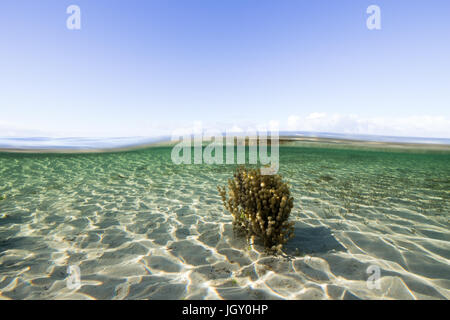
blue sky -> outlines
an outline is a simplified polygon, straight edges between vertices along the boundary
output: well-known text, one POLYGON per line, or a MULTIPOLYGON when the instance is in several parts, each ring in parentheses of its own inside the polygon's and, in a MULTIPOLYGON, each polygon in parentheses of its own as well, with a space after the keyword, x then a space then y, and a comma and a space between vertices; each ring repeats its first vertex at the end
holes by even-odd
POLYGON ((414 1, 348 0, 267 1, 263 0, 98 0, 94 1, 76 0, 1 0, 0 5, 0 136, 148 136, 167 134, 179 127, 188 127, 200 121, 204 127, 225 128, 265 125, 275 121, 281 130, 325 131, 331 132, 442 137, 450 137, 450 3, 445 0, 414 1), (66 8, 73 3, 81 8, 81 30, 67 30, 66 25, 66 8), (381 30, 370 30, 366 27, 367 7, 373 3, 381 8, 381 30))

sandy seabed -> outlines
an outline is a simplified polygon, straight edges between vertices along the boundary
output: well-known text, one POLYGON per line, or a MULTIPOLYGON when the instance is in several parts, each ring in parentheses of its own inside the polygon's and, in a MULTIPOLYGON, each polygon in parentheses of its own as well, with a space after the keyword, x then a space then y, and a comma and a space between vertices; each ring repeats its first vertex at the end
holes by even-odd
POLYGON ((450 151, 369 149, 360 146, 349 148, 310 142, 282 146, 280 152, 280 173, 290 185, 295 205, 290 217, 295 223, 295 237, 287 244, 284 255, 267 255, 259 244, 250 245, 244 237, 232 230, 230 214, 224 211, 216 185, 225 185, 235 167, 227 165, 174 165, 170 160, 171 148, 162 146, 127 152, 96 154, 28 154, 0 153, 0 299, 11 299, 450 299, 450 243, 449 220, 450 176, 450 151), (81 274, 81 287, 76 290, 67 288, 67 266, 79 266, 81 274), (380 288, 369 288, 367 268, 374 265, 380 268, 380 288))

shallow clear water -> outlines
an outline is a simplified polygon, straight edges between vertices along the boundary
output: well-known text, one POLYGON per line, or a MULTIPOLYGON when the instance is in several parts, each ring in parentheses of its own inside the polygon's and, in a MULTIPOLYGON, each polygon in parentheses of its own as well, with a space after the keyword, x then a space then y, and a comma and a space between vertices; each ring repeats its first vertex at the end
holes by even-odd
POLYGON ((450 152, 388 151, 298 145, 280 148, 280 173, 290 184, 295 203, 291 217, 296 222, 295 237, 288 243, 283 256, 268 256, 259 245, 249 246, 246 240, 232 231, 231 216, 223 209, 216 185, 224 185, 235 168, 229 165, 174 165, 170 160, 171 147, 155 147, 132 152, 93 154, 14 154, 0 153, 0 298, 27 299, 91 299, 349 299, 353 298, 436 299, 450 299, 450 234, 449 230, 450 188, 450 152), (77 291, 66 286, 67 268, 71 265, 80 266, 82 286, 77 291), (369 289, 366 282, 369 276, 366 271, 371 264, 380 267, 380 288, 369 289))

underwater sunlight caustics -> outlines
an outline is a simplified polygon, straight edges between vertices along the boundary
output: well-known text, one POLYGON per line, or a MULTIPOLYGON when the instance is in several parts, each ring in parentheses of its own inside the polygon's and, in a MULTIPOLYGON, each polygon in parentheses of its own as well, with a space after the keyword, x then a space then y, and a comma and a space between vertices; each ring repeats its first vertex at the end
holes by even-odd
POLYGON ((0 153, 0 298, 9 299, 355 299, 450 299, 450 234, 449 229, 450 151, 446 146, 431 150, 413 145, 400 148, 388 144, 334 143, 304 140, 281 143, 279 175, 261 175, 257 165, 175 164, 171 161, 172 145, 159 145, 124 152, 52 154, 46 153, 0 153))

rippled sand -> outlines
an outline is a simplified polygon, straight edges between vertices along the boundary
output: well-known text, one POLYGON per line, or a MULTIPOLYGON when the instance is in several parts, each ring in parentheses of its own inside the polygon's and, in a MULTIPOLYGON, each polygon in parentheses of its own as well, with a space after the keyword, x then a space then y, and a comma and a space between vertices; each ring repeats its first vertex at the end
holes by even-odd
POLYGON ((170 147, 156 147, 138 151, 100 154, 0 154, 0 298, 9 299, 366 299, 450 299, 450 234, 449 230, 450 166, 450 152, 396 151, 336 148, 332 146, 296 145, 280 147, 280 172, 290 184, 295 201, 292 218, 296 223, 295 238, 290 241, 283 256, 268 256, 258 244, 250 246, 243 237, 232 230, 230 215, 224 211, 216 187, 225 184, 234 171, 234 166, 194 165, 174 165, 170 160, 170 147), (81 289, 69 289, 66 284, 67 268, 71 265, 79 266, 81 273, 81 289), (369 289, 366 282, 369 276, 366 271, 370 265, 379 266, 381 271, 380 289, 369 289))

